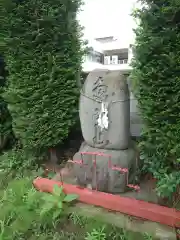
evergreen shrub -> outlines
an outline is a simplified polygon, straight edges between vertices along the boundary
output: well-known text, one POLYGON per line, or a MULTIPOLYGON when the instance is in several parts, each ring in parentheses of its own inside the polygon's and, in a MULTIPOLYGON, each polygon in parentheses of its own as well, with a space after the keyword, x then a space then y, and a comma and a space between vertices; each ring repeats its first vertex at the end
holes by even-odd
POLYGON ((143 0, 141 9, 135 10, 133 15, 137 21, 138 25, 137 29, 135 30, 136 36, 135 53, 135 57, 132 64, 133 67, 132 78, 135 94, 138 100, 142 118, 144 122, 144 127, 142 135, 142 140, 140 144, 141 155, 144 165, 143 171, 152 173, 154 177, 158 180, 157 186, 158 193, 164 197, 172 197, 173 193, 176 192, 177 188, 180 183, 180 103, 179 105, 180 97, 180 1, 164 0, 157 1, 153 0, 143 0))
POLYGON ((5 149, 6 147, 10 147, 11 143, 12 145, 12 140, 14 140, 13 134, 12 131, 12 123, 11 116, 9 112, 7 107, 7 103, 4 100, 3 95, 6 84, 6 82, 7 72, 5 68, 5 64, 3 56, 0 55, 0 151, 6 150, 5 149))
POLYGON ((9 74, 8 79, 8 85, 4 95, 5 99, 8 103, 8 107, 12 117, 13 130, 23 147, 34 152, 52 147, 62 142, 67 137, 70 130, 73 127, 77 120, 79 91, 77 85, 77 78, 81 69, 81 60, 83 53, 81 46, 81 29, 76 19, 77 13, 81 4, 81 0, 28 0, 24 1, 4 0, 0 0, 0 46, 6 61, 9 74))

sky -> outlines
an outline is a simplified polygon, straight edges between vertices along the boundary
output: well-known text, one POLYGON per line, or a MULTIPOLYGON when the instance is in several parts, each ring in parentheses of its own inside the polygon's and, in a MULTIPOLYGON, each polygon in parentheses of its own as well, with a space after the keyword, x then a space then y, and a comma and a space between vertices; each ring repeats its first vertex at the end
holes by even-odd
POLYGON ((133 29, 135 27, 135 23, 133 19, 130 15, 136 3, 136 0, 85 0, 85 4, 82 9, 78 17, 80 21, 81 25, 85 27, 84 31, 84 35, 86 39, 92 39, 97 37, 114 36, 125 41, 132 42, 134 38, 133 29))

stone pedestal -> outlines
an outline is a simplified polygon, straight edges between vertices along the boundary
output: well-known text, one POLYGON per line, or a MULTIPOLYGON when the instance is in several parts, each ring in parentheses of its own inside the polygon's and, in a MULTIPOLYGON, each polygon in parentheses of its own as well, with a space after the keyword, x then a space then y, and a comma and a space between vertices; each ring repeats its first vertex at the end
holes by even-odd
POLYGON ((137 166, 137 152, 134 144, 132 143, 128 149, 124 150, 113 150, 93 148, 85 143, 83 143, 79 151, 74 156, 73 160, 78 161, 82 160, 82 164, 74 163, 74 172, 77 179, 77 184, 86 187, 91 186, 92 189, 105 192, 114 193, 120 193, 124 192, 128 189, 127 184, 134 184, 137 166), (99 155, 92 155, 87 153, 98 153, 99 155), (127 168, 128 172, 122 172, 127 168), (122 171, 118 170, 121 168, 122 171), (86 154, 81 154, 84 152, 86 154))

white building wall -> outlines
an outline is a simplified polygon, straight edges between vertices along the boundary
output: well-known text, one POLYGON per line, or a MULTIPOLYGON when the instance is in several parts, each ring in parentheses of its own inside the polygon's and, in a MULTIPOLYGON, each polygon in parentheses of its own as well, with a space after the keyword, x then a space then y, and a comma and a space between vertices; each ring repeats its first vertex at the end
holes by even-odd
POLYGON ((114 54, 114 61, 110 61, 110 58, 107 56, 105 56, 104 60, 104 64, 99 63, 90 61, 90 59, 86 58, 84 58, 83 65, 83 71, 85 72, 89 72, 97 68, 102 69, 116 70, 129 71, 132 69, 129 64, 130 64, 132 57, 132 50, 129 45, 121 42, 120 40, 115 39, 109 42, 101 43, 95 40, 90 40, 89 43, 89 47, 91 47, 96 51, 100 53, 102 53, 105 51, 119 49, 128 49, 128 59, 127 63, 124 61, 118 61, 118 63, 114 54))

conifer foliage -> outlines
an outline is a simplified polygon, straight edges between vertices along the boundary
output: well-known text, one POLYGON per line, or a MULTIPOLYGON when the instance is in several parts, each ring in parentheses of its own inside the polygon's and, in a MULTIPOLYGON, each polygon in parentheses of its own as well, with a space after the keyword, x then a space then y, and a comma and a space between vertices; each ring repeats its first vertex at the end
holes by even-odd
POLYGON ((80 0, 0 0, 0 46, 6 61, 9 74, 8 81, 8 86, 4 95, 8 105, 13 121, 13 130, 16 136, 24 147, 35 150, 48 148, 62 142, 67 136, 71 127, 75 124, 77 115, 78 92, 77 83, 77 77, 80 70, 82 54, 81 47, 81 29, 76 19, 77 12, 81 4, 80 0))
POLYGON ((142 135, 142 140, 140 145, 141 151, 141 158, 143 161, 145 170, 152 173, 158 180, 158 190, 160 195, 168 197, 173 195, 171 194, 176 191, 180 181, 180 103, 179 105, 180 97, 180 0, 162 0, 158 1, 152 0, 143 0, 141 9, 135 11, 134 15, 139 24, 136 32, 135 58, 133 64, 134 69, 132 75, 132 79, 135 85, 135 93, 138 100, 144 125, 144 129, 142 135))
POLYGON ((0 151, 3 151, 5 147, 10 147, 10 146, 12 142, 11 140, 13 140, 12 125, 11 117, 8 110, 7 105, 3 98, 3 94, 5 89, 6 83, 7 72, 5 68, 5 64, 3 56, 0 55, 0 151))

